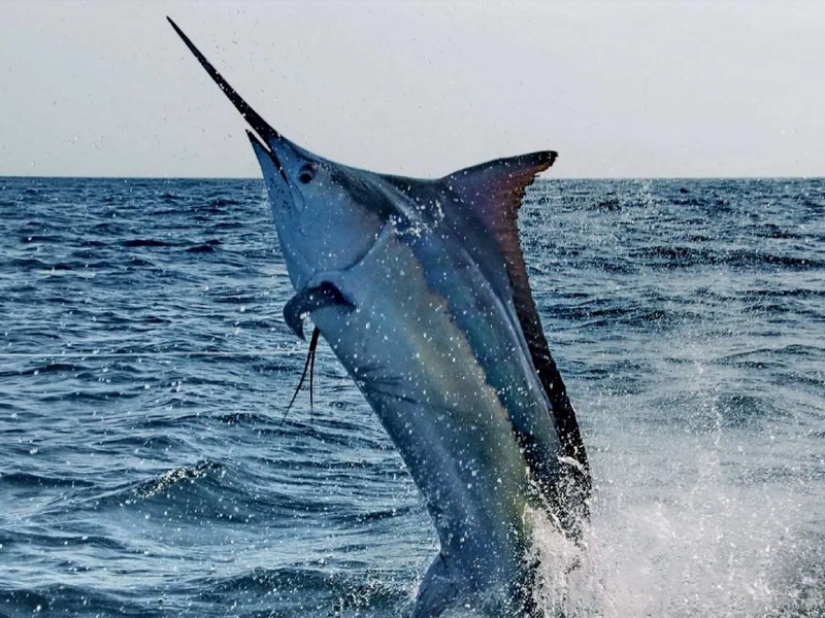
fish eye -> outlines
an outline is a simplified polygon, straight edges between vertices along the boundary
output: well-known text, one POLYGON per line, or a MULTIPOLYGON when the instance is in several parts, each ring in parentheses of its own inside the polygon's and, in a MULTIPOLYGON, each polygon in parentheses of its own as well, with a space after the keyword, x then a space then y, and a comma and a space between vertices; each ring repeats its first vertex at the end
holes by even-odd
POLYGON ((316 163, 308 163, 301 167, 298 177, 299 181, 303 184, 308 184, 314 177, 318 167, 316 163))

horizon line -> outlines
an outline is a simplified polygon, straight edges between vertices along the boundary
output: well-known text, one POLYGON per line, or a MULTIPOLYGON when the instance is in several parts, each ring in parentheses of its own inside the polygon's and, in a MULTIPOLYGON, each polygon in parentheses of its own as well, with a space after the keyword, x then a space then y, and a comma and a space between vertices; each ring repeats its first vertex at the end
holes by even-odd
MULTIPOLYGON (((825 175, 819 176, 767 176, 761 175, 743 176, 563 176, 541 175, 535 180, 675 180, 691 181, 696 180, 825 180, 825 175)), ((87 175, 6 175, 0 174, 0 179, 46 179, 109 180, 160 180, 173 181, 177 180, 224 181, 264 181, 261 176, 250 177, 210 176, 133 176, 101 175, 97 176, 87 175)), ((416 178, 422 180, 437 180, 438 176, 430 178, 416 178)))

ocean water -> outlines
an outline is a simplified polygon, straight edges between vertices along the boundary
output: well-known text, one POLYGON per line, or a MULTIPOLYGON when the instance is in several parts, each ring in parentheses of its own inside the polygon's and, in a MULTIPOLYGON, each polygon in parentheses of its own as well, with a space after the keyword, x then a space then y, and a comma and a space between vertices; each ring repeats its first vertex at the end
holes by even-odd
MULTIPOLYGON (((299 379, 306 347, 289 332, 280 313, 291 292, 259 180, 0 179, 0 616, 279 616, 398 616, 403 612, 438 544, 426 512, 391 443, 356 389, 323 343, 316 364, 314 407, 305 391, 287 416, 285 410, 299 379)), ((594 470, 593 520, 576 568, 564 569, 554 534, 539 529, 536 542, 546 580, 542 593, 549 615, 561 610, 569 617, 825 617, 825 180, 540 181, 530 188, 521 216, 527 262, 545 329, 576 409, 594 470)))

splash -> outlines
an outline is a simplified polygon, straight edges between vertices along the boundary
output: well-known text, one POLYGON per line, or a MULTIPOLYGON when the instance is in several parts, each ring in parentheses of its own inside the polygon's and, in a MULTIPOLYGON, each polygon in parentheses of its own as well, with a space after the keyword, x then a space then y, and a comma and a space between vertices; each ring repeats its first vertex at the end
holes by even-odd
POLYGON ((658 492, 653 480, 674 470, 642 468, 622 480, 627 467, 644 462, 630 460, 625 456, 597 472, 605 482, 596 488, 592 524, 580 548, 560 537, 551 524, 538 520, 534 527, 535 550, 540 559, 543 584, 538 596, 546 616, 617 618, 636 616, 683 618, 733 618, 822 616, 825 609, 825 581, 821 538, 813 540, 798 523, 804 519, 804 505, 793 492, 731 483, 719 461, 709 453, 696 452, 692 464, 674 457, 672 467, 678 470, 666 491, 658 492), (615 470, 612 477, 605 472, 615 470))

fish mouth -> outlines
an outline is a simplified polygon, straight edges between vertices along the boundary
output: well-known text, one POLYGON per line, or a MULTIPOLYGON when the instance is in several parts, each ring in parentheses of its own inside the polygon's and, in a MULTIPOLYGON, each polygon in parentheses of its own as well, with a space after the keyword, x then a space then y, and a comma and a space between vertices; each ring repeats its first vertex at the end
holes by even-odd
POLYGON ((256 112, 237 92, 215 68, 171 18, 166 16, 170 24, 209 75, 256 133, 257 137, 251 132, 246 131, 251 140, 255 140, 268 154, 272 159, 281 176, 288 185, 290 184, 284 170, 282 163, 278 158, 272 146, 273 142, 283 141, 283 137, 256 112))
POLYGON ((253 147, 253 149, 257 154, 258 148, 269 157, 286 185, 291 191, 291 185, 285 172, 282 164, 275 153, 273 148, 270 147, 260 139, 256 134, 249 130, 246 131, 247 136, 253 147))

